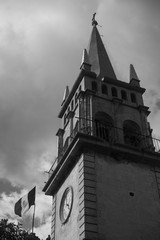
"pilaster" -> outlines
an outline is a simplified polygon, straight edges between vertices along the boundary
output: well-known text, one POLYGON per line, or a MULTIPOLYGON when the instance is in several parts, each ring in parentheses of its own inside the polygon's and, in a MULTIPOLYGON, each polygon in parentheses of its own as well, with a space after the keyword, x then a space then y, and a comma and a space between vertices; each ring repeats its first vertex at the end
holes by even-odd
POLYGON ((79 239, 82 240, 97 240, 98 238, 98 232, 97 213, 97 206, 96 185, 96 180, 95 161, 94 154, 85 153, 81 159, 79 163, 79 239))

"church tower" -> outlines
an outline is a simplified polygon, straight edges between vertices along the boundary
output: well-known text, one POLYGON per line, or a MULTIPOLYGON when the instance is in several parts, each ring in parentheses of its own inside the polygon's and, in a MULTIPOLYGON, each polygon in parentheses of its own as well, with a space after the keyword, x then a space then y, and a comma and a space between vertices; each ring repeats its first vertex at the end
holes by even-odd
POLYGON ((57 131, 58 143, 58 155, 49 172, 49 177, 43 189, 44 193, 53 197, 51 231, 51 240, 160 240, 160 148, 159 141, 152 138, 152 131, 147 120, 149 113, 149 108, 143 104, 143 96, 145 89, 140 86, 140 81, 133 66, 130 66, 130 78, 128 83, 118 80, 97 28, 97 22, 93 16, 92 25, 92 30, 88 49, 84 50, 79 74, 71 90, 67 86, 66 88, 61 108, 58 116, 62 121, 62 127, 57 131))

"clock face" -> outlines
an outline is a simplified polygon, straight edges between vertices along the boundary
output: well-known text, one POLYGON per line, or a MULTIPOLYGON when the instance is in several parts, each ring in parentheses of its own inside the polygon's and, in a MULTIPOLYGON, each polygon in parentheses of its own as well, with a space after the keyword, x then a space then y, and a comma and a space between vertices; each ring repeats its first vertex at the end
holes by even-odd
POLYGON ((72 207, 73 201, 73 191, 72 187, 68 187, 63 194, 60 206, 60 218, 62 223, 65 223, 68 219, 70 215, 72 207))

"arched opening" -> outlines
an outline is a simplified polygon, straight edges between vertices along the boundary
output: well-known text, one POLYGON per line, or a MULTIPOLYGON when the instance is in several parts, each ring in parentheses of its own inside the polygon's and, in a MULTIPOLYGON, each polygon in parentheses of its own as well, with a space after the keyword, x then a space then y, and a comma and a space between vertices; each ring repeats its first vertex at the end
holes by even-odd
POLYGON ((77 98, 78 94, 76 92, 75 97, 75 106, 77 103, 77 98))
POLYGON ((106 141, 111 141, 113 138, 113 121, 111 117, 107 114, 103 112, 99 112, 95 114, 95 119, 96 135, 97 137, 106 141))
POLYGON ((92 81, 92 90, 96 92, 97 92, 97 83, 94 81, 92 81))
POLYGON ((136 95, 133 93, 131 93, 131 102, 136 103, 137 102, 136 99, 136 95))
POLYGON ((66 123, 66 118, 67 120, 66 115, 65 113, 64 118, 64 127, 66 123))
POLYGON ((71 106, 72 111, 74 107, 74 103, 72 99, 71 106))
POLYGON ((127 100, 127 96, 126 91, 122 90, 121 91, 121 96, 123 100, 127 100))
POLYGON ((127 121, 124 121, 123 127, 124 139, 124 143, 135 147, 139 147, 141 143, 141 131, 139 125, 133 121, 129 120, 125 120, 127 121))
POLYGON ((102 87, 102 94, 106 94, 107 95, 108 94, 108 90, 106 85, 103 84, 102 87))
POLYGON ((117 93, 117 89, 114 87, 112 87, 111 92, 112 90, 112 95, 113 97, 117 97, 118 96, 117 93))

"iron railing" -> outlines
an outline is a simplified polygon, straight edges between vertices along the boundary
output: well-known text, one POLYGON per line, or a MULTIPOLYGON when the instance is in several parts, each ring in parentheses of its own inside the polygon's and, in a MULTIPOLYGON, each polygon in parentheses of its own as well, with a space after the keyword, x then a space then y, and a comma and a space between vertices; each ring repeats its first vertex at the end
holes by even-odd
MULTIPOLYGON (((64 143, 62 151, 61 156, 62 157, 77 134, 78 133, 80 133, 92 136, 97 138, 97 140, 105 142, 109 142, 111 144, 116 144, 127 145, 141 151, 150 151, 158 153, 160 153, 160 140, 156 138, 152 138, 150 135, 146 136, 139 133, 133 133, 124 134, 124 130, 116 127, 114 127, 110 124, 108 124, 100 122, 87 121, 81 122, 83 121, 77 121, 73 130, 70 136, 67 137, 64 143)), ((49 171, 49 179, 50 177, 54 171, 60 160, 60 157, 57 157, 51 167, 49 171)))

